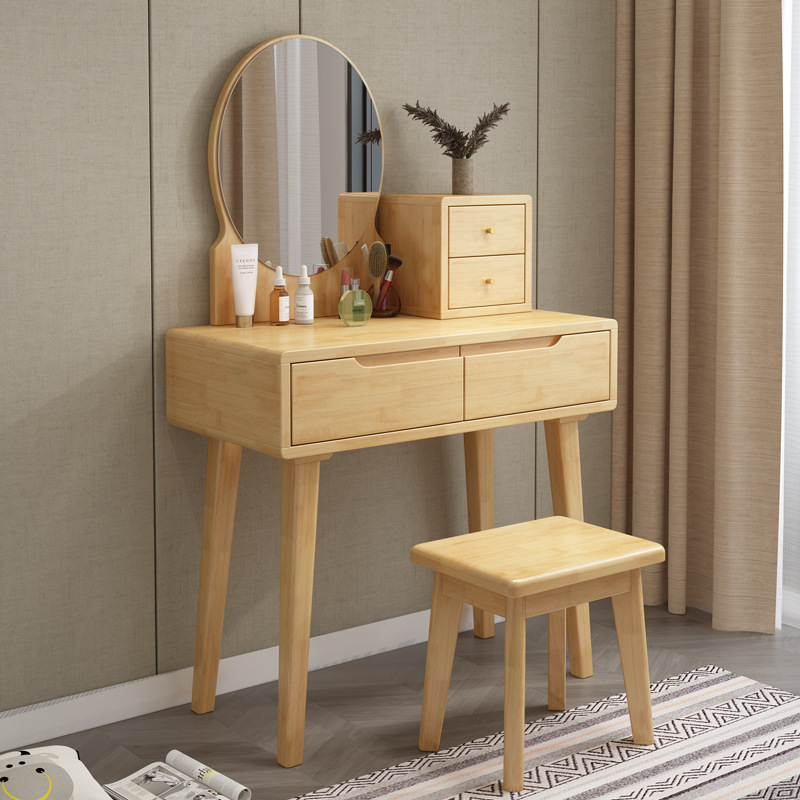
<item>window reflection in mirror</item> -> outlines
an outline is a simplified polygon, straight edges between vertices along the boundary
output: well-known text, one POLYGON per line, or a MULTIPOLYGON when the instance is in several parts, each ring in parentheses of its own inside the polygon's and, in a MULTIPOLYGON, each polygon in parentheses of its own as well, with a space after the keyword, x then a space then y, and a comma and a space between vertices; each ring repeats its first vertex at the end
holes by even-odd
MULTIPOLYGON (((339 196, 344 193, 361 192, 375 193, 375 207, 380 189, 382 158, 378 117, 371 97, 356 68, 334 47, 313 39, 289 38, 266 48, 247 65, 230 96, 221 125, 219 152, 220 181, 226 208, 243 242, 258 242, 260 261, 283 266, 286 273, 298 275, 300 264, 306 264, 311 274, 331 266, 330 248, 325 247, 326 238, 339 243, 339 196), (364 144, 356 141, 360 134, 377 129, 377 140, 364 144)), ((337 251, 350 251, 356 242, 347 240, 337 251)), ((370 220, 367 214, 361 231, 370 220)))

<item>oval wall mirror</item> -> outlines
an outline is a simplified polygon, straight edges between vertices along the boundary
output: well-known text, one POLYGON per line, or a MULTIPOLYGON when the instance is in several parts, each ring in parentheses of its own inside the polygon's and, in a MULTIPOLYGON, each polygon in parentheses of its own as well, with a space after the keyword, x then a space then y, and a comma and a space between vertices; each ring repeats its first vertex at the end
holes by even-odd
MULTIPOLYGON (((239 242, 258 243, 260 264, 281 265, 288 277, 300 275, 300 264, 306 264, 310 275, 324 273, 343 259, 374 225, 383 171, 383 152, 379 119, 370 91, 358 70, 339 49, 315 37, 299 35, 282 37, 260 44, 244 57, 226 81, 214 112, 209 139, 209 177, 220 223, 220 235, 211 250, 212 270, 212 324, 228 323, 230 244, 239 242)), ((257 296, 256 320, 265 318, 257 296)), ((265 273, 262 281, 271 289, 271 277, 265 273)))

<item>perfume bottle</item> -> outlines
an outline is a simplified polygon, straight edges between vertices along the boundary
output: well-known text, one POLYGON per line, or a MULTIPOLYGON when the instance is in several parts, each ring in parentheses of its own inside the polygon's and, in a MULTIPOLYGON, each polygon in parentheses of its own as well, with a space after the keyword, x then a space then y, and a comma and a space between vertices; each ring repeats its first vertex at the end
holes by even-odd
POLYGON ((344 293, 340 299, 339 304, 339 316, 345 324, 352 327, 364 325, 370 318, 372 311, 372 302, 367 293, 360 289, 360 283, 359 279, 353 279, 352 284, 353 288, 349 291, 344 293))

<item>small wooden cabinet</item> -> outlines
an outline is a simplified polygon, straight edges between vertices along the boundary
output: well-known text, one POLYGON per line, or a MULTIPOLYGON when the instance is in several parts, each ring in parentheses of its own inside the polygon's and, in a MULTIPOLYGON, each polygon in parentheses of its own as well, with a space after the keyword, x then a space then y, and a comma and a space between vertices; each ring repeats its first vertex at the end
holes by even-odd
POLYGON ((497 195, 394 194, 381 196, 378 214, 378 228, 381 238, 392 245, 392 252, 404 261, 394 276, 394 283, 402 302, 402 310, 405 314, 442 319, 512 313, 530 310, 532 293, 532 199, 526 195, 497 195))

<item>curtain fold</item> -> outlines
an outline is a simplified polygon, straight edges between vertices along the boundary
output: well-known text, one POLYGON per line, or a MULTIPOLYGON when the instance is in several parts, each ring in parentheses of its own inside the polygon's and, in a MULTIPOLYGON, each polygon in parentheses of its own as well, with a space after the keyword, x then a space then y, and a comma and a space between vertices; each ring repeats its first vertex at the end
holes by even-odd
POLYGON ((782 303, 782 153, 781 0, 617 0, 617 117, 615 215, 615 314, 620 326, 619 404, 613 420, 612 489, 612 527, 664 544, 668 561, 644 575, 645 601, 683 614, 688 604, 711 611, 716 629, 774 631, 777 569, 781 396, 782 303))

